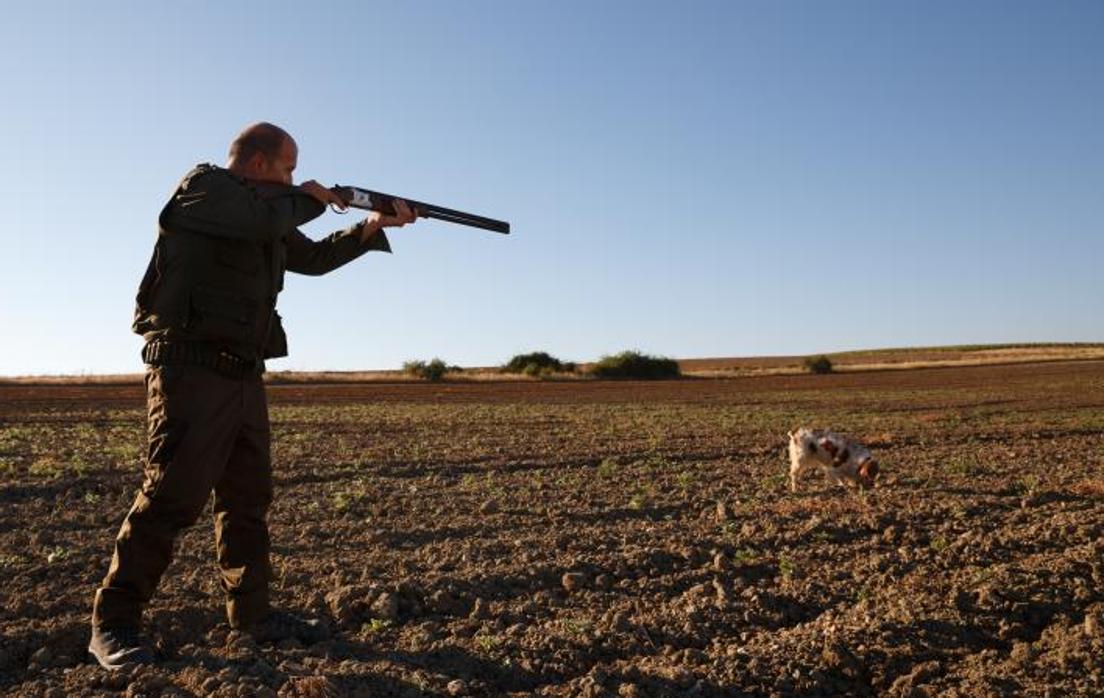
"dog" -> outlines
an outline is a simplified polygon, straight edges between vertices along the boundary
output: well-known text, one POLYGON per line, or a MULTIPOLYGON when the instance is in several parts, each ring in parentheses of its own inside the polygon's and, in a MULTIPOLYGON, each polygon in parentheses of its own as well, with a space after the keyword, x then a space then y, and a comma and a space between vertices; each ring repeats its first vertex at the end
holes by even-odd
POLYGON ((793 432, 789 432, 790 480, 791 491, 796 492, 798 479, 803 472, 815 466, 820 466, 827 476, 842 486, 854 486, 864 489, 873 488, 881 468, 865 446, 844 436, 828 430, 816 430, 803 427, 793 432))

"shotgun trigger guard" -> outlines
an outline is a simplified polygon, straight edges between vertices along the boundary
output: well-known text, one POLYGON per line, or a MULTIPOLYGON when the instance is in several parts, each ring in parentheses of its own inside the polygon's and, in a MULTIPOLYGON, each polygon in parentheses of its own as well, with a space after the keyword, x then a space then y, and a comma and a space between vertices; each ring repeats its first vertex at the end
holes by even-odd
POLYGON ((343 215, 349 213, 347 208, 343 210, 338 207, 335 203, 331 202, 329 206, 332 211, 338 214, 343 215))

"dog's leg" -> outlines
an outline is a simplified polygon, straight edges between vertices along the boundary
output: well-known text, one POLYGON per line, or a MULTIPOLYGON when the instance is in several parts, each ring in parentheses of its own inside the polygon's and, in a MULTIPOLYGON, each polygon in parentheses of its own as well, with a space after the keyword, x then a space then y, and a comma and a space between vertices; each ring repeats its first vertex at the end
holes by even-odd
POLYGON ((797 481, 804 469, 800 461, 791 462, 790 471, 790 486, 791 492, 797 493, 797 481))

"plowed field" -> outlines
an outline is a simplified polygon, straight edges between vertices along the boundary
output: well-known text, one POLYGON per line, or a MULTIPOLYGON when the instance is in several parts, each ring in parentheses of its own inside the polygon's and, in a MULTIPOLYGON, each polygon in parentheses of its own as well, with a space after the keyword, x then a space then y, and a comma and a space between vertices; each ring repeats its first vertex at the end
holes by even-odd
POLYGON ((1104 361, 648 383, 575 381, 271 386, 277 496, 271 515, 277 604, 316 621, 310 634, 261 645, 225 626, 208 512, 180 538, 176 557, 147 613, 147 630, 160 660, 156 666, 108 674, 85 659, 91 598, 109 560, 114 536, 140 482, 146 431, 141 387, 0 385, 0 693, 33 696, 127 695, 316 696, 531 695, 581 696, 886 695, 1104 695, 1104 361), (799 425, 831 427, 867 443, 884 466, 878 489, 859 495, 812 475, 797 494, 788 492, 785 432, 799 425))

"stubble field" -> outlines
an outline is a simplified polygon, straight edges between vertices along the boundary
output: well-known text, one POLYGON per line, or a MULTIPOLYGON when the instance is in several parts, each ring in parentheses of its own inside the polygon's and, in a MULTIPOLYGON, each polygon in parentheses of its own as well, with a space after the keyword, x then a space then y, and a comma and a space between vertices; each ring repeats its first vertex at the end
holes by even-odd
POLYGON ((831 695, 1103 695, 1104 681, 1104 361, 662 382, 483 382, 443 384, 283 385, 270 387, 277 494, 271 514, 277 604, 318 621, 304 636, 261 646, 225 627, 208 512, 181 537, 175 559, 146 617, 160 660, 157 666, 109 674, 86 661, 90 601, 109 560, 113 538, 139 484, 145 429, 141 387, 0 385, 0 692, 29 696, 130 695, 310 696, 473 695, 638 696, 831 695), (880 487, 859 497, 812 475, 796 495, 787 490, 784 432, 804 424, 837 429, 866 442, 884 466, 880 487))

